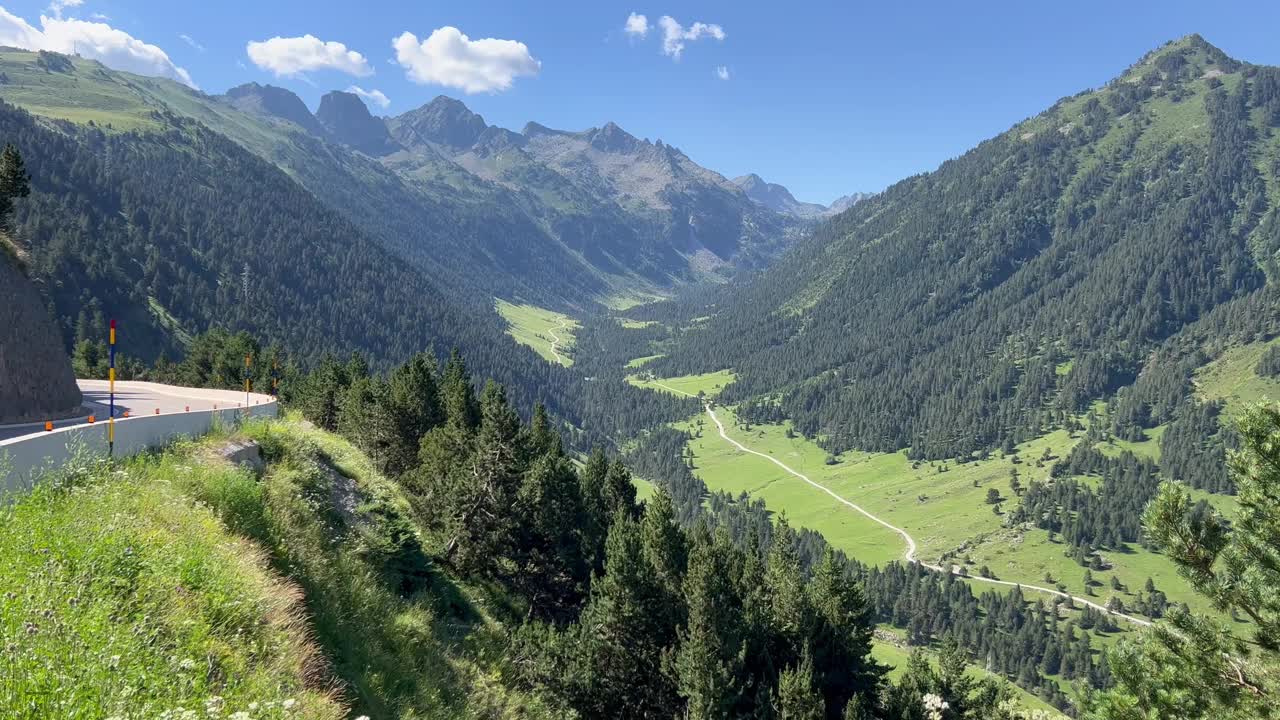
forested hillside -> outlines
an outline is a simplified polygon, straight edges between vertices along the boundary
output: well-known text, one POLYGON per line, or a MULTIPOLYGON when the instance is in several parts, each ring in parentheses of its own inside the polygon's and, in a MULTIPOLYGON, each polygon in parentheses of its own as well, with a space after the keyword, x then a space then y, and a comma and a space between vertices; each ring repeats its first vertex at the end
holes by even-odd
POLYGON ((93 60, 7 49, 0 53, 0 98, 40 116, 93 124, 108 135, 127 130, 164 134, 173 116, 192 119, 279 168, 368 237, 424 271, 431 283, 487 306, 493 296, 567 308, 597 308, 599 302, 669 290, 696 281, 729 277, 741 268, 765 266, 792 241, 797 226, 792 219, 752 203, 736 186, 666 145, 637 140, 611 124, 582 133, 552 131, 520 134, 487 125, 458 101, 443 97, 394 119, 373 117, 358 96, 343 92, 327 93, 315 116, 288 89, 250 84, 233 88, 224 96, 208 96, 171 81, 110 70, 93 60))
POLYGON ((311 366, 327 352, 345 356, 359 350, 378 368, 430 348, 442 355, 455 346, 468 353, 479 371, 508 383, 515 403, 528 414, 539 400, 575 427, 595 426, 596 438, 616 437, 642 423, 678 413, 677 405, 618 383, 588 383, 509 340, 500 319, 485 306, 479 308, 444 293, 338 213, 326 207, 283 172, 195 121, 163 114, 152 119, 166 129, 109 133, 97 127, 43 120, 11 106, 0 104, 0 138, 22 149, 31 178, 31 195, 15 203, 14 236, 30 253, 30 273, 50 298, 68 350, 75 341, 104 339, 107 316, 121 323, 121 352, 148 363, 163 355, 180 356, 193 337, 215 327, 246 331, 290 351, 294 362, 311 366), (604 412, 609 407, 628 407, 631 413, 604 412))
POLYGON ((929 173, 905 180, 820 226, 815 237, 748 286, 723 293, 710 304, 638 311, 633 315, 682 325, 667 356, 645 366, 661 376, 733 368, 738 379, 720 395, 724 402, 771 398, 800 430, 836 452, 852 448, 886 451, 909 447, 914 458, 970 457, 1037 436, 1125 387, 1112 408, 1116 433, 1135 438, 1157 423, 1197 423, 1190 373, 1230 345, 1269 337, 1276 332, 1274 297, 1266 284, 1276 276, 1280 220, 1280 69, 1237 62, 1193 35, 1153 52, 1104 88, 1072 96, 929 173))

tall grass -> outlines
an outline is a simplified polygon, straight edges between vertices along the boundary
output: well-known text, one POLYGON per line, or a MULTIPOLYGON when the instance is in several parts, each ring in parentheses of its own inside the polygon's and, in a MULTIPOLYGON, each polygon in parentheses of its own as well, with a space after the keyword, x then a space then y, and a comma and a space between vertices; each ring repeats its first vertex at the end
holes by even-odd
POLYGON ((431 565, 398 486, 377 474, 367 458, 343 439, 296 423, 257 421, 119 465, 85 458, 0 512, 0 718, 328 719, 366 715, 379 718, 549 718, 562 716, 507 683, 507 633, 486 608, 501 606, 500 592, 461 587, 431 565), (233 434, 258 440, 269 463, 262 476, 229 466, 214 450, 233 434))
POLYGON ((241 471, 192 463, 177 453, 139 458, 117 467, 104 463, 77 463, 57 481, 43 484, 0 514, 0 718, 176 718, 193 717, 310 718, 340 718, 346 714, 332 692, 300 612, 298 589, 270 572, 258 547, 227 532, 212 510, 181 492, 180 485, 194 481, 218 488, 247 480, 241 471))

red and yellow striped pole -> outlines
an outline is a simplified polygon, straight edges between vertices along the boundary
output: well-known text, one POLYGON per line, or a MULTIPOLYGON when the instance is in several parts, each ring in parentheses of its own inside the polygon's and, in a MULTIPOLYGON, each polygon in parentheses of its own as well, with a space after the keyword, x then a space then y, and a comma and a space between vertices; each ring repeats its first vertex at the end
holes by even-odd
POLYGON ((246 353, 245 358, 245 373, 244 377, 245 397, 245 412, 247 415, 249 404, 249 397, 251 389, 251 354, 246 353))
POLYGON ((114 417, 115 413, 114 398, 114 385, 116 376, 115 361, 116 331, 116 322, 113 318, 110 322, 109 337, 109 398, 108 439, 109 456, 113 456, 114 448, 114 417))

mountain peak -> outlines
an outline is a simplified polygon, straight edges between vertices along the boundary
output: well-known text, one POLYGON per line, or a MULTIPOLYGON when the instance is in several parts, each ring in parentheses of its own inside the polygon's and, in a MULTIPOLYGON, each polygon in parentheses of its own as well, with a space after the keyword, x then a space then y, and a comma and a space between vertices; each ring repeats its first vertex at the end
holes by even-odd
POLYGON ((292 122, 316 134, 322 134, 322 129, 301 98, 288 89, 270 85, 262 85, 256 82, 251 82, 228 89, 223 98, 235 107, 240 110, 282 119, 292 122))
POLYGON ((592 146, 599 150, 607 152, 632 152, 644 143, 623 129, 611 120, 601 128, 588 131, 588 140, 592 146))
POLYGON ((481 116, 470 110, 462 101, 441 94, 427 104, 395 118, 392 124, 397 138, 406 145, 416 144, 427 141, 455 148, 467 148, 475 144, 489 127, 481 116))
POLYGON ((339 91, 332 91, 323 96, 315 117, 319 122, 338 141, 371 156, 382 156, 394 151, 395 147, 388 133, 385 122, 372 116, 364 102, 355 94, 339 91))
POLYGON ((1196 78, 1214 70, 1227 73, 1240 69, 1241 63, 1207 41, 1200 34, 1192 33, 1167 43, 1149 52, 1122 75, 1120 79, 1131 82, 1149 75, 1154 71, 1158 71, 1164 79, 1196 78))

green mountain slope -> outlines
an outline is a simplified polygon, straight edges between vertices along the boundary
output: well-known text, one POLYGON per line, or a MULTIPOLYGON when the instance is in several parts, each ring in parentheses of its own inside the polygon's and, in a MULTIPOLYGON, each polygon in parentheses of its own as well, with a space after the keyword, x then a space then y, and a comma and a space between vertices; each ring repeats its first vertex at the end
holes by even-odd
MULTIPOLYGON (((570 178, 521 149, 523 136, 486 125, 460 103, 443 98, 391 121, 373 117, 354 94, 328 93, 315 116, 288 90, 249 84, 215 98, 170 81, 109 70, 93 60, 7 49, 0 51, 0 98, 38 115, 94 125, 108 131, 162 132, 170 115, 194 119, 285 171, 322 201, 398 255, 424 269, 436 285, 458 291, 487 306, 493 296, 537 302, 544 305, 588 307, 601 300, 637 291, 652 292, 710 277, 724 278, 740 268, 762 266, 784 248, 796 230, 790 220, 755 205, 726 181, 683 158, 684 177, 666 179, 667 202, 656 207, 624 207, 614 195, 570 178), (459 135, 455 123, 476 131, 459 135)), ((625 165, 631 156, 614 158, 625 165)))
POLYGON ((190 336, 218 326, 247 332, 286 349, 301 361, 313 361, 325 352, 364 352, 377 368, 430 348, 441 354, 456 346, 466 352, 477 374, 502 381, 525 413, 539 400, 568 422, 583 428, 587 415, 598 415, 596 441, 617 435, 671 403, 649 397, 622 384, 589 383, 516 344, 505 335, 506 325, 489 305, 472 304, 434 286, 422 272, 402 260, 277 168, 196 121, 167 114, 146 117, 153 129, 123 133, 62 121, 50 121, 0 102, 0 142, 14 143, 25 155, 33 193, 17 203, 15 238, 29 249, 31 276, 44 286, 68 348, 74 340, 105 338, 105 317, 121 321, 122 353, 148 361, 177 354, 190 336), (616 416, 606 412, 614 399, 640 411, 634 417, 616 416))
MULTIPOLYGON (((733 367, 739 379, 720 396, 728 403, 765 395, 776 399, 799 429, 836 451, 852 448, 889 451, 909 446, 918 458, 966 456, 1032 437, 1136 379, 1152 352, 1201 319, 1258 332, 1275 305, 1263 298, 1280 243, 1280 69, 1241 64, 1194 35, 1152 53, 1104 88, 1070 97, 927 174, 909 178, 829 221, 804 245, 749 286, 717 299, 714 318, 688 329, 675 351, 645 367, 665 376, 733 367)), ((1188 341, 1208 348, 1208 338, 1188 341)))

